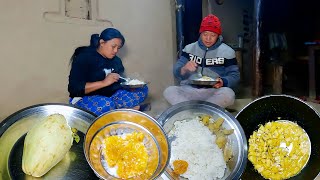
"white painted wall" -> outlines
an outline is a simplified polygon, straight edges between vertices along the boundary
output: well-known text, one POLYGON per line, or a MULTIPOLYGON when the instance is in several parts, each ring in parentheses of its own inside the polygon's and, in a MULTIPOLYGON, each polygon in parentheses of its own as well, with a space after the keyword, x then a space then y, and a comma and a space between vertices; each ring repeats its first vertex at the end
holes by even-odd
MULTIPOLYGON (((1 26, 0 41, 0 53, 1 57, 0 64, 0 121, 9 115, 25 107, 41 103, 68 102, 68 94, 67 89, 69 69, 69 59, 76 47, 89 44, 90 34, 99 33, 111 24, 105 21, 93 22, 88 22, 76 20, 67 20, 51 14, 44 16, 44 12, 59 12, 60 5, 58 0, 54 1, 46 0, 21 0, 17 1, 7 0, 0 0, 0 22, 1 26)), ((142 0, 138 1, 122 0, 95 0, 99 5, 99 10, 97 17, 101 19, 107 18, 117 28, 123 33, 126 39, 126 44, 119 54, 123 61, 129 73, 138 72, 150 82, 150 94, 153 99, 162 98, 162 92, 168 85, 173 84, 172 65, 176 55, 174 2, 170 0, 142 0)))

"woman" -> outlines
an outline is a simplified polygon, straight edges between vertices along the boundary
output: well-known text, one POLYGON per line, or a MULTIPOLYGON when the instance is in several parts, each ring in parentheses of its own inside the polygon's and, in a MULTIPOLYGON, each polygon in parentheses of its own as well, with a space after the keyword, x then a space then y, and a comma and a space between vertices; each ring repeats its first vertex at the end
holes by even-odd
POLYGON ((120 58, 116 55, 125 42, 123 35, 116 29, 112 28, 106 28, 100 35, 96 34, 91 35, 90 46, 86 47, 78 47, 75 51, 71 58, 71 69, 69 77, 69 83, 68 88, 70 99, 70 103, 90 111, 98 115, 102 114, 113 109, 126 108, 131 108, 139 110, 140 108, 139 104, 145 100, 148 94, 148 87, 146 86, 132 90, 126 90, 121 87, 119 77, 124 75, 125 69, 120 58))
POLYGON ((182 55, 175 65, 173 72, 176 78, 181 81, 180 86, 170 86, 163 92, 164 96, 169 103, 173 105, 182 102, 192 100, 201 100, 213 103, 225 108, 233 104, 235 99, 235 94, 232 88, 237 86, 240 79, 240 75, 234 50, 223 42, 221 24, 219 18, 211 14, 202 19, 199 32, 200 36, 197 41, 186 46, 182 51, 182 55), (189 85, 189 80, 199 76, 208 76, 217 80, 217 83, 210 87, 202 87, 189 85))

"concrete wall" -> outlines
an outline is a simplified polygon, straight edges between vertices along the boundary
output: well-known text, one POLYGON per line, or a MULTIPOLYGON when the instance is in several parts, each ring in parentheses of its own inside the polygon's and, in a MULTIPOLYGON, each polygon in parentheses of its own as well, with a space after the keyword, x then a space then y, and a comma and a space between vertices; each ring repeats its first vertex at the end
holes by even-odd
MULTIPOLYGON (((91 33, 99 33, 107 27, 113 26, 119 29, 124 35, 126 39, 126 44, 119 54, 129 74, 137 72, 149 82, 150 94, 153 99, 161 98, 163 89, 173 83, 171 68, 176 55, 174 0, 146 0, 134 1, 126 0, 122 1, 112 0, 90 0, 92 4, 91 20, 79 19, 65 17, 65 0, 22 0, 18 1, 0 0, 0 22, 1 26, 0 41, 1 46, 0 51, 1 56, 0 65, 0 121, 18 110, 31 105, 42 103, 68 102, 68 94, 67 89, 69 69, 69 58, 77 46, 88 45, 91 33)), ((76 12, 71 8, 69 13, 76 12)))
POLYGON ((205 16, 209 13, 211 13, 217 15, 220 19, 221 20, 224 39, 227 43, 236 45, 238 42, 238 35, 244 33, 243 16, 243 11, 245 10, 249 12, 249 16, 253 14, 253 0, 224 0, 224 2, 222 5, 218 5, 215 0, 203 0, 203 15, 205 16))

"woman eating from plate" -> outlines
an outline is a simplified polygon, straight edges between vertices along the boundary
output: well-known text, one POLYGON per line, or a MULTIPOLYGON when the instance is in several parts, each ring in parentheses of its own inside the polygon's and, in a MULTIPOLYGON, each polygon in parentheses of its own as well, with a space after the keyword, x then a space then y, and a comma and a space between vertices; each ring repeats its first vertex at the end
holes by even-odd
POLYGON ((75 50, 70 62, 71 66, 68 88, 70 99, 70 103, 76 106, 87 110, 99 115, 114 109, 127 108, 132 108, 137 110, 141 110, 140 104, 147 98, 148 92, 148 88, 146 85, 140 88, 132 89, 123 89, 120 83, 124 80, 118 79, 124 75, 125 69, 120 58, 116 55, 125 42, 123 35, 116 29, 111 28, 107 28, 100 34, 91 34, 90 46, 79 47, 75 50))

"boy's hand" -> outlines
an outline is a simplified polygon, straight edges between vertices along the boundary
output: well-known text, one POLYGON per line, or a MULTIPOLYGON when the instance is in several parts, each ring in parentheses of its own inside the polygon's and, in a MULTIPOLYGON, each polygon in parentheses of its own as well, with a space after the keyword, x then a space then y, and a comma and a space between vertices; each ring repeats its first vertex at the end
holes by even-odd
POLYGON ((222 87, 223 85, 223 80, 221 78, 217 78, 217 80, 218 82, 212 86, 215 88, 217 88, 217 89, 222 87))
POLYGON ((183 75, 187 73, 188 72, 192 72, 196 71, 196 70, 198 66, 194 61, 188 61, 181 69, 181 75, 183 75))

